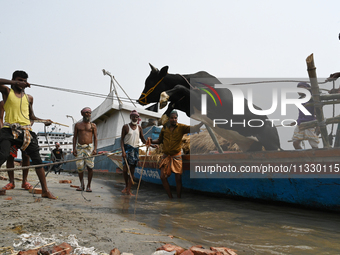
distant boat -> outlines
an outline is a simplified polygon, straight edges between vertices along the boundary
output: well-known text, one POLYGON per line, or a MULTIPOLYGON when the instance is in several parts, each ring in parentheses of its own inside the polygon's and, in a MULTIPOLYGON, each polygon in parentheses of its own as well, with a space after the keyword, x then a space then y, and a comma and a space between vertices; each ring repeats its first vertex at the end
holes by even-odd
POLYGON ((38 142, 40 149, 40 155, 43 161, 49 161, 51 158, 51 150, 55 149, 55 143, 59 143, 60 147, 63 151, 64 155, 70 154, 72 150, 73 146, 72 144, 73 140, 73 134, 71 133, 59 132, 49 132, 45 134, 44 132, 38 132, 37 135, 38 142))

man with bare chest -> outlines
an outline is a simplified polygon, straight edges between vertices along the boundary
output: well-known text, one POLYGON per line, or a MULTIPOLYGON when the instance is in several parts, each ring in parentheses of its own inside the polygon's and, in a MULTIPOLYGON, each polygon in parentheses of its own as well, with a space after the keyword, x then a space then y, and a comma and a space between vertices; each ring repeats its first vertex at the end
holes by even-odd
POLYGON ((88 157, 92 155, 97 155, 97 129, 95 124, 90 122, 91 118, 91 109, 88 107, 86 107, 81 110, 81 114, 83 117, 83 121, 76 123, 74 130, 73 145, 73 155, 81 159, 76 162, 79 177, 81 185, 76 191, 83 191, 85 187, 84 183, 83 172, 86 167, 88 171, 88 182, 86 192, 92 192, 91 188, 91 184, 93 173, 94 161, 94 157, 88 158, 83 159, 83 157, 88 157))

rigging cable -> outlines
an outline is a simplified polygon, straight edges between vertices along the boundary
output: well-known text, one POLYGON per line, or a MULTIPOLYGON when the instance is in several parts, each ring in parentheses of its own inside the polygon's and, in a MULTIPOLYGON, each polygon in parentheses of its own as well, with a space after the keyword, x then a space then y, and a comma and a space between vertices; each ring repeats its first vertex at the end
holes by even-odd
MULTIPOLYGON (((34 86, 48 89, 52 89, 66 92, 79 94, 89 96, 101 98, 106 98, 110 99, 111 98, 119 100, 126 102, 131 103, 132 99, 123 97, 111 96, 103 94, 78 90, 69 89, 57 87, 55 87, 30 83, 30 85, 34 86)), ((296 83, 301 82, 305 82, 307 81, 297 80, 273 80, 269 81, 257 81, 253 82, 233 83, 227 85, 250 85, 268 83, 275 83, 292 82, 296 83)), ((330 81, 326 80, 323 82, 318 82, 318 84, 324 84, 330 81)), ((138 99, 133 99, 134 100, 138 101, 136 100, 138 99)))

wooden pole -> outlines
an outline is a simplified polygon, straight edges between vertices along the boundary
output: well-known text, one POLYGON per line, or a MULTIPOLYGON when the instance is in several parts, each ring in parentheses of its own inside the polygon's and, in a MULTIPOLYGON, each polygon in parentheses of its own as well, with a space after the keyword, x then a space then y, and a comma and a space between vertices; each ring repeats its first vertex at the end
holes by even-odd
POLYGON ((338 93, 334 94, 322 95, 320 97, 321 100, 327 100, 340 99, 340 94, 338 93))
MULTIPOLYGON (((299 126, 301 130, 302 130, 315 127, 318 125, 318 121, 317 120, 313 120, 313 121, 304 122, 299 125, 301 126, 299 126)), ((340 122, 340 116, 337 116, 332 118, 327 118, 325 121, 326 126, 327 124, 338 123, 340 122)))
POLYGON ((223 150, 218 142, 218 141, 212 129, 207 125, 206 124, 206 128, 212 139, 219 153, 223 153, 223 150))
MULTIPOLYGON (((52 124, 55 124, 67 127, 70 127, 68 125, 62 124, 57 122, 51 121, 52 124)), ((49 121, 44 120, 34 120, 34 122, 39 123, 45 123, 49 121)))
POLYGON ((318 125, 320 128, 324 148, 329 148, 330 146, 328 138, 327 128, 324 119, 323 111, 321 102, 320 101, 320 93, 317 78, 316 72, 316 68, 314 62, 313 54, 312 54, 307 57, 306 61, 307 65, 307 69, 312 89, 312 96, 314 103, 315 112, 318 123, 318 125))
POLYGON ((127 167, 129 176, 130 176, 132 183, 132 185, 136 184, 134 183, 132 175, 130 169, 129 165, 127 161, 126 157, 124 158, 125 162, 125 163, 127 167))
POLYGON ((143 173, 144 166, 145 164, 148 152, 149 146, 147 146, 146 153, 143 163, 140 175, 140 177, 137 189, 135 203, 137 202, 138 194, 139 189, 143 173))
MULTIPOLYGON (((332 101, 323 101, 321 102, 322 106, 326 105, 330 105, 334 104, 332 105, 336 104, 340 104, 340 100, 334 100, 332 101)), ((314 103, 310 102, 312 103, 306 103, 305 106, 314 106, 314 103)))

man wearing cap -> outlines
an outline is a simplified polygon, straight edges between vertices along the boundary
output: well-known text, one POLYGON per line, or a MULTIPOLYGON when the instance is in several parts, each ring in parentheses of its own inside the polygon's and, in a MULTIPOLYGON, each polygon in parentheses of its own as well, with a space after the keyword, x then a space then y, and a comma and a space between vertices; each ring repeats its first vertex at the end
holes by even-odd
POLYGON ((158 144, 163 144, 163 150, 164 154, 161 162, 159 167, 161 171, 161 179, 166 192, 171 199, 172 195, 169 184, 167 179, 173 171, 175 174, 177 197, 181 199, 182 179, 182 159, 181 155, 182 143, 182 139, 183 135, 192 132, 199 132, 200 128, 204 123, 201 123, 192 127, 182 124, 177 123, 178 115, 177 111, 173 110, 170 114, 169 122, 164 125, 161 131, 159 138, 156 140, 151 140, 151 143, 158 144))
MULTIPOLYGON (((308 102, 301 104, 312 114, 310 115, 305 115, 299 108, 299 113, 298 118, 296 121, 291 123, 292 126, 296 124, 297 122, 292 139, 293 141, 293 145, 295 149, 302 149, 301 145, 301 141, 306 140, 308 140, 310 146, 314 149, 318 148, 319 138, 315 128, 310 128, 302 130, 300 130, 299 126, 301 123, 315 120, 314 106, 313 105, 309 106, 306 106, 306 104, 313 102, 312 97, 308 102)), ((310 91, 311 87, 308 83, 304 82, 300 82, 297 86, 299 88, 303 88, 307 89, 306 92, 309 91, 310 94, 310 91)), ((298 93, 300 97, 298 98, 302 98, 306 97, 306 95, 302 93, 298 93)))
MULTIPOLYGON (((130 117, 131 123, 127 124, 122 127, 121 140, 121 146, 123 161, 123 174, 125 182, 125 187, 122 191, 123 194, 133 195, 131 191, 132 181, 130 176, 129 178, 129 174, 131 174, 133 180, 134 175, 134 171, 137 164, 139 160, 139 139, 145 144, 151 145, 146 141, 143 135, 142 128, 138 125, 140 120, 139 114, 135 109, 130 113, 130 117), (128 167, 126 164, 127 161, 128 167)), ((150 147, 156 147, 158 146, 152 145, 150 147)))
POLYGON ((83 120, 75 124, 73 142, 73 155, 81 160, 76 161, 78 172, 79 178, 81 185, 76 191, 83 191, 85 188, 83 176, 83 172, 86 167, 88 171, 88 183, 86 188, 86 192, 92 192, 91 185, 92 178, 93 174, 94 161, 94 157, 88 158, 83 159, 83 157, 88 157, 92 155, 97 155, 97 128, 95 124, 90 122, 92 110, 88 107, 86 107, 81 110, 81 115, 83 116, 83 120))
MULTIPOLYGON (((53 150, 52 151, 51 158, 53 162, 59 162, 63 160, 64 158, 63 152, 61 148, 60 150, 60 145, 59 143, 55 143, 55 147, 57 147, 53 150)), ((59 175, 61 170, 61 168, 60 170, 62 164, 56 164, 58 165, 53 165, 52 171, 54 171, 56 175, 58 171, 59 175)))

